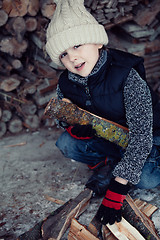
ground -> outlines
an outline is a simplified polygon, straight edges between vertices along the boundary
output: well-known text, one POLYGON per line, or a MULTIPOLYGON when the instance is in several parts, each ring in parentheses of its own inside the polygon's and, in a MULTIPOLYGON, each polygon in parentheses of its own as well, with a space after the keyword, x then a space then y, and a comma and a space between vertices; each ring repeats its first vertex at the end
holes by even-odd
MULTIPOLYGON (((1 170, 0 175, 0 230, 0 240, 15 240, 20 235, 31 228, 37 223, 42 220, 61 205, 59 205, 46 199, 47 195, 65 202, 72 198, 76 197, 84 188, 85 183, 92 173, 86 165, 72 161, 71 159, 66 159, 55 146, 56 140, 63 130, 55 128, 48 129, 41 128, 36 132, 27 132, 27 131, 17 135, 9 135, 2 138, 0 142, 0 166, 1 170)), ((160 188, 156 188, 151 190, 138 190, 131 192, 132 198, 139 198, 155 205, 159 208, 152 216, 152 220, 154 223, 157 230, 160 235, 160 188)), ((95 213, 102 199, 94 199, 87 210, 82 215, 79 220, 82 224, 88 225, 95 213)), ((67 233, 62 238, 62 240, 67 240, 67 233)))

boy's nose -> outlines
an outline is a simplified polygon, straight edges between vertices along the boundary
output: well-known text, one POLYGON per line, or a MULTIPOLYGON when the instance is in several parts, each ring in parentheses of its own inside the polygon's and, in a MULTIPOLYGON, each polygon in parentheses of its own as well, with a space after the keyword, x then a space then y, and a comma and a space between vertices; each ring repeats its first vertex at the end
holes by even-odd
POLYGON ((69 59, 72 63, 73 62, 76 60, 77 60, 77 55, 76 57, 75 53, 71 52, 69 54, 68 52, 69 59))

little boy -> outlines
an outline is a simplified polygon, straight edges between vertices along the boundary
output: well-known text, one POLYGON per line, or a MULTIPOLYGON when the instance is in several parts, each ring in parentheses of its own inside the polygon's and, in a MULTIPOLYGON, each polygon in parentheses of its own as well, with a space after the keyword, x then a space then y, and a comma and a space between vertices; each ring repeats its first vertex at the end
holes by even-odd
POLYGON ((67 69, 61 74, 57 88, 58 98, 61 99, 66 98, 78 106, 92 113, 122 125, 129 128, 129 140, 128 145, 125 151, 118 146, 102 138, 98 138, 90 125, 86 126, 82 125, 69 126, 65 125, 66 131, 61 135, 56 144, 65 156, 89 165, 90 169, 95 169, 95 172, 86 185, 98 194, 106 193, 101 205, 97 213, 97 218, 104 224, 108 223, 112 224, 116 221, 121 221, 121 208, 126 195, 129 189, 130 183, 140 188, 152 188, 160 185, 160 107, 159 99, 151 91, 145 80, 145 74, 142 58, 114 49, 104 49, 108 42, 107 34, 103 26, 99 24, 91 14, 85 9, 83 0, 58 0, 56 10, 47 30, 47 38, 46 49, 52 60, 59 66, 67 69))

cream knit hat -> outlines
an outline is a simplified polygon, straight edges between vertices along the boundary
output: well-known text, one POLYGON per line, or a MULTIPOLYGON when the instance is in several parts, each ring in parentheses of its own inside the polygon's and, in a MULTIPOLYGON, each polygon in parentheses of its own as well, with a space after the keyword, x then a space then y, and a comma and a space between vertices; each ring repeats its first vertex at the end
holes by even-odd
POLYGON ((56 0, 57 6, 52 19, 47 29, 47 37, 46 50, 53 62, 62 67, 63 66, 59 58, 60 54, 61 54, 66 50, 71 47, 82 44, 100 44, 107 45, 108 41, 108 37, 106 32, 103 26, 99 24, 96 20, 86 9, 84 5, 84 0, 56 0))

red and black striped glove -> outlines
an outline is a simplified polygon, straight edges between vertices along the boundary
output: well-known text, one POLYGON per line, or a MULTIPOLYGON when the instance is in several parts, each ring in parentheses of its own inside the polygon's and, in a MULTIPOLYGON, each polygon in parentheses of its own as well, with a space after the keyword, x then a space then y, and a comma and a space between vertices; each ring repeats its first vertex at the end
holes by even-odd
POLYGON ((121 211, 121 207, 122 209, 123 202, 126 197, 129 187, 128 185, 124 185, 112 179, 109 185, 108 189, 104 198, 97 212, 96 217, 102 224, 106 225, 107 223, 112 224, 114 224, 116 220, 116 222, 120 222, 122 218, 121 211))
POLYGON ((95 131, 90 124, 86 125, 82 125, 76 124, 72 126, 71 126, 66 123, 62 121, 61 122, 60 120, 59 125, 62 127, 73 137, 77 139, 89 139, 93 138, 96 133, 96 129, 95 131))

